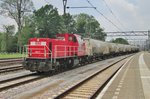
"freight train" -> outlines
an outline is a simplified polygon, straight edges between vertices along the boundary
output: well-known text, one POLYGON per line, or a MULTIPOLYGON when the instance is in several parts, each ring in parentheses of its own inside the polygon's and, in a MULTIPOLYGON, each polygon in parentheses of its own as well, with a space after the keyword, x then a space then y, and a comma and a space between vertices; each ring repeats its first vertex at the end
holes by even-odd
POLYGON ((133 46, 129 45, 118 44, 105 42, 102 41, 89 38, 83 38, 79 35, 75 34, 64 33, 66 34, 58 34, 57 33, 56 38, 30 38, 28 44, 25 48, 26 57, 24 59, 23 64, 24 68, 33 72, 35 71, 38 72, 46 72, 57 71, 61 69, 67 68, 68 69, 79 64, 82 65, 88 62, 89 63, 95 60, 99 60, 120 55, 132 53, 137 52, 139 51, 138 47, 133 46))

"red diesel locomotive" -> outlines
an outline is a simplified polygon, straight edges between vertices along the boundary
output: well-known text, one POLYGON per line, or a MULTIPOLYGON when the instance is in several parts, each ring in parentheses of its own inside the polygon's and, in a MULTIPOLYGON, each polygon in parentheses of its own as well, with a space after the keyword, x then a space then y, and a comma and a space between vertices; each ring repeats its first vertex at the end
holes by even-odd
POLYGON ((58 34, 56 35, 56 39, 46 38, 31 38, 28 43, 29 43, 26 47, 26 55, 25 59, 23 63, 23 65, 27 70, 41 72, 47 72, 53 70, 58 70, 62 68, 71 68, 73 65, 81 63, 84 61, 85 53, 85 44, 83 40, 80 35, 74 34, 70 34, 66 33, 64 34, 58 34))

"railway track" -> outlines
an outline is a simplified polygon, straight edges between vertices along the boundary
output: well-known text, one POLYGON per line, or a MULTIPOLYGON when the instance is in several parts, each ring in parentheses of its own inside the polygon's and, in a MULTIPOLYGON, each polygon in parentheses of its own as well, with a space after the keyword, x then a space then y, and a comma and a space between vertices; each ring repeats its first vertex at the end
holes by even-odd
POLYGON ((12 66, 4 67, 0 68, 0 73, 3 73, 15 71, 24 69, 22 65, 15 65, 17 66, 12 66))
POLYGON ((59 94, 55 94, 54 97, 56 99, 63 99, 61 98, 68 99, 91 99, 95 98, 98 94, 105 86, 109 81, 117 72, 122 66, 127 63, 127 57, 125 58, 120 60, 112 64, 107 66, 104 68, 100 70, 99 70, 93 74, 89 75, 88 77, 81 81, 71 86, 69 86, 69 87, 62 90, 59 90, 61 91, 57 93, 59 94))
POLYGON ((0 59, 0 66, 4 66, 8 65, 17 64, 21 63, 23 60, 22 58, 11 58, 9 59, 0 59))
POLYGON ((5 90, 13 88, 21 85, 35 81, 41 79, 45 77, 46 76, 40 76, 36 74, 38 73, 34 73, 30 74, 17 77, 4 80, 0 81, 0 92, 5 90))
POLYGON ((0 60, 6 60, 17 59, 21 59, 23 57, 19 57, 17 58, 0 58, 0 60))

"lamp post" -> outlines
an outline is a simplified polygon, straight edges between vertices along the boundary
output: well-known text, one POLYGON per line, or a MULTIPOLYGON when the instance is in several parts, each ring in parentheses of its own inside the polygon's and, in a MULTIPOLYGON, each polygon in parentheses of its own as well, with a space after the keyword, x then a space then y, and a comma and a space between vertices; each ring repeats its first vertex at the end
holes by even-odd
POLYGON ((66 10, 67 0, 63 0, 63 3, 64 15, 66 14, 66 10))
POLYGON ((150 30, 148 30, 148 39, 147 42, 148 40, 147 46, 148 44, 148 51, 150 51, 150 30))

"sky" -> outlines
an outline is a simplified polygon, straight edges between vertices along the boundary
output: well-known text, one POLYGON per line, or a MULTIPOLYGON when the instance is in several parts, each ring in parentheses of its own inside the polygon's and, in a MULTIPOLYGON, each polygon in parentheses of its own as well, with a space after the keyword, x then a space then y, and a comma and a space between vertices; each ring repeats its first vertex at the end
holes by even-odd
MULTIPOLYGON (((150 29, 150 21, 149 23, 150 17, 150 8, 149 3, 150 5, 150 0, 89 0, 94 6, 118 27, 122 30, 124 31, 131 30, 146 30, 150 29), (112 15, 105 4, 105 1, 109 7, 113 11, 114 15, 112 15), (116 18, 117 16, 117 20, 116 18), (119 23, 118 21, 119 19, 119 23)), ((93 9, 67 9, 67 13, 68 12, 73 15, 76 14, 82 13, 86 13, 92 15, 99 21, 101 25, 105 30, 106 31, 119 31, 112 24, 105 19, 98 13, 93 9)), ((73 7, 78 6, 90 6, 87 1, 88 0, 68 0, 67 6, 73 7)), ((58 8, 59 13, 62 14, 63 12, 62 0, 46 0, 48 2, 58 8)), ((45 0, 37 0, 33 0, 34 3, 36 8, 40 8, 42 6, 46 4, 45 0)))
MULTIPOLYGON (((113 23, 111 23, 98 13, 93 9, 92 8, 86 9, 67 9, 67 12, 73 15, 81 13, 85 13, 93 16, 98 20, 101 26, 104 30, 105 31, 125 31, 142 30, 146 30, 150 29, 150 8, 149 3, 150 5, 150 0, 89 0, 97 9, 98 10, 112 22, 113 23), (106 3, 113 13, 113 14, 110 12, 106 5, 106 3), (120 28, 118 29, 112 24, 116 24, 115 25, 120 28)), ((43 6, 47 4, 51 4, 58 9, 59 13, 63 15, 63 11, 62 0, 32 0, 36 9, 38 9, 43 6)), ((72 7, 87 6, 91 7, 90 6, 87 1, 88 0, 68 0, 67 5, 67 6, 72 7)), ((2 25, 7 24, 15 24, 15 21, 11 19, 0 15, 0 30, 2 30, 2 25)))

